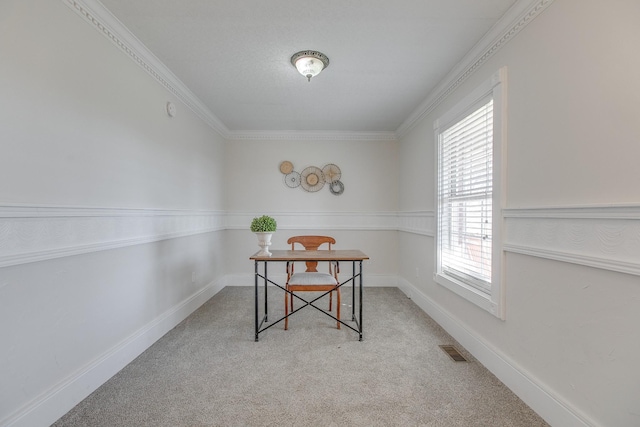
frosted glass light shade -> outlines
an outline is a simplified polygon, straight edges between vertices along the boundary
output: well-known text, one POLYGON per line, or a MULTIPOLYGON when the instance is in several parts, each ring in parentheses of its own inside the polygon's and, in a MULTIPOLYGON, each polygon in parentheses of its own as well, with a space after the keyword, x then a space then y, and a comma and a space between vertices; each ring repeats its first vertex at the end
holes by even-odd
POLYGON ((310 80, 311 77, 314 77, 322 71, 324 67, 324 65, 320 60, 308 57, 304 57, 296 60, 296 67, 299 72, 310 80))
POLYGON ((313 51, 302 51, 295 54, 291 57, 291 62, 302 75, 306 77, 309 81, 329 65, 329 60, 327 56, 319 52, 313 51))

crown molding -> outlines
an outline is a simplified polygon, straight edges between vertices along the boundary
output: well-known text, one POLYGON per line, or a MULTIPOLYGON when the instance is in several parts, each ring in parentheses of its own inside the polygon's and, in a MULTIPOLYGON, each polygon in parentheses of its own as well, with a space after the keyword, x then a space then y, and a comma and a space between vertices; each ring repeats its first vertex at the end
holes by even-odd
POLYGON ((230 131, 226 137, 231 140, 283 140, 288 141, 293 140, 316 141, 397 141, 395 132, 371 132, 349 131, 296 131, 292 130, 276 131, 261 131, 230 131))
POLYGON ((98 0, 60 0, 103 35, 199 117, 221 136, 230 140, 285 140, 396 141, 403 136, 473 73, 479 67, 549 5, 554 0, 520 0, 510 8, 504 16, 463 59, 432 93, 395 132, 351 132, 327 131, 230 131, 220 119, 216 117, 188 87, 178 78, 130 31, 98 0))
POLYGON ((196 95, 192 93, 184 83, 177 77, 130 31, 107 9, 97 0, 62 0, 62 2, 74 11, 93 27, 113 43, 121 51, 143 69, 167 90, 182 102, 215 131, 226 138, 229 133, 228 129, 200 100, 196 95))
POLYGON ((399 139, 403 137, 417 124, 432 111, 471 75, 545 9, 551 4, 554 0, 518 0, 506 13, 438 85, 427 98, 403 123, 394 133, 399 139))
POLYGON ((227 140, 293 140, 338 141, 397 141, 395 132, 316 131, 230 131, 176 75, 165 65, 121 22, 97 0, 61 0, 95 29, 103 35, 166 89, 189 108, 215 131, 227 140))

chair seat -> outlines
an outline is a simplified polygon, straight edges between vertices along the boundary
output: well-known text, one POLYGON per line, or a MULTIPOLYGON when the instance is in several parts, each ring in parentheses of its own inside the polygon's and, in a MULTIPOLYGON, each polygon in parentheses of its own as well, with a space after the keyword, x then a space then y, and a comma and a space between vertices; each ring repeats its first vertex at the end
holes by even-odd
POLYGON ((322 285, 337 284, 337 282, 331 274, 318 272, 305 272, 301 273, 296 273, 292 275, 289 281, 288 285, 322 285))

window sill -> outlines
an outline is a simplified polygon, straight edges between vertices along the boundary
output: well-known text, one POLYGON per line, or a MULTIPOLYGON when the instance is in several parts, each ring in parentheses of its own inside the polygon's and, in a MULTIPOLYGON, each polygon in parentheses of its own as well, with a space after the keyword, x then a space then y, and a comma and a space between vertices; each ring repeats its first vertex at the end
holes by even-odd
POLYGON ((500 313, 498 305, 491 300, 491 295, 483 292, 473 287, 448 276, 441 274, 434 274, 434 280, 439 284, 477 306, 487 311, 493 315, 504 320, 500 313))

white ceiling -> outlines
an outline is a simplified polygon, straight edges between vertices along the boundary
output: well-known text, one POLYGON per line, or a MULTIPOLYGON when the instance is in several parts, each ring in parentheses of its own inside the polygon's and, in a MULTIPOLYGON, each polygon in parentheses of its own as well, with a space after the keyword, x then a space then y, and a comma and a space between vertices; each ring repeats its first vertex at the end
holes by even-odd
POLYGON ((395 132, 429 95, 440 81, 448 74, 517 0, 287 0, 101 0, 102 4, 148 48, 205 106, 229 131, 323 131, 346 132, 395 132), (290 55, 305 49, 321 51, 330 58, 330 66, 309 83, 290 63, 290 55))

